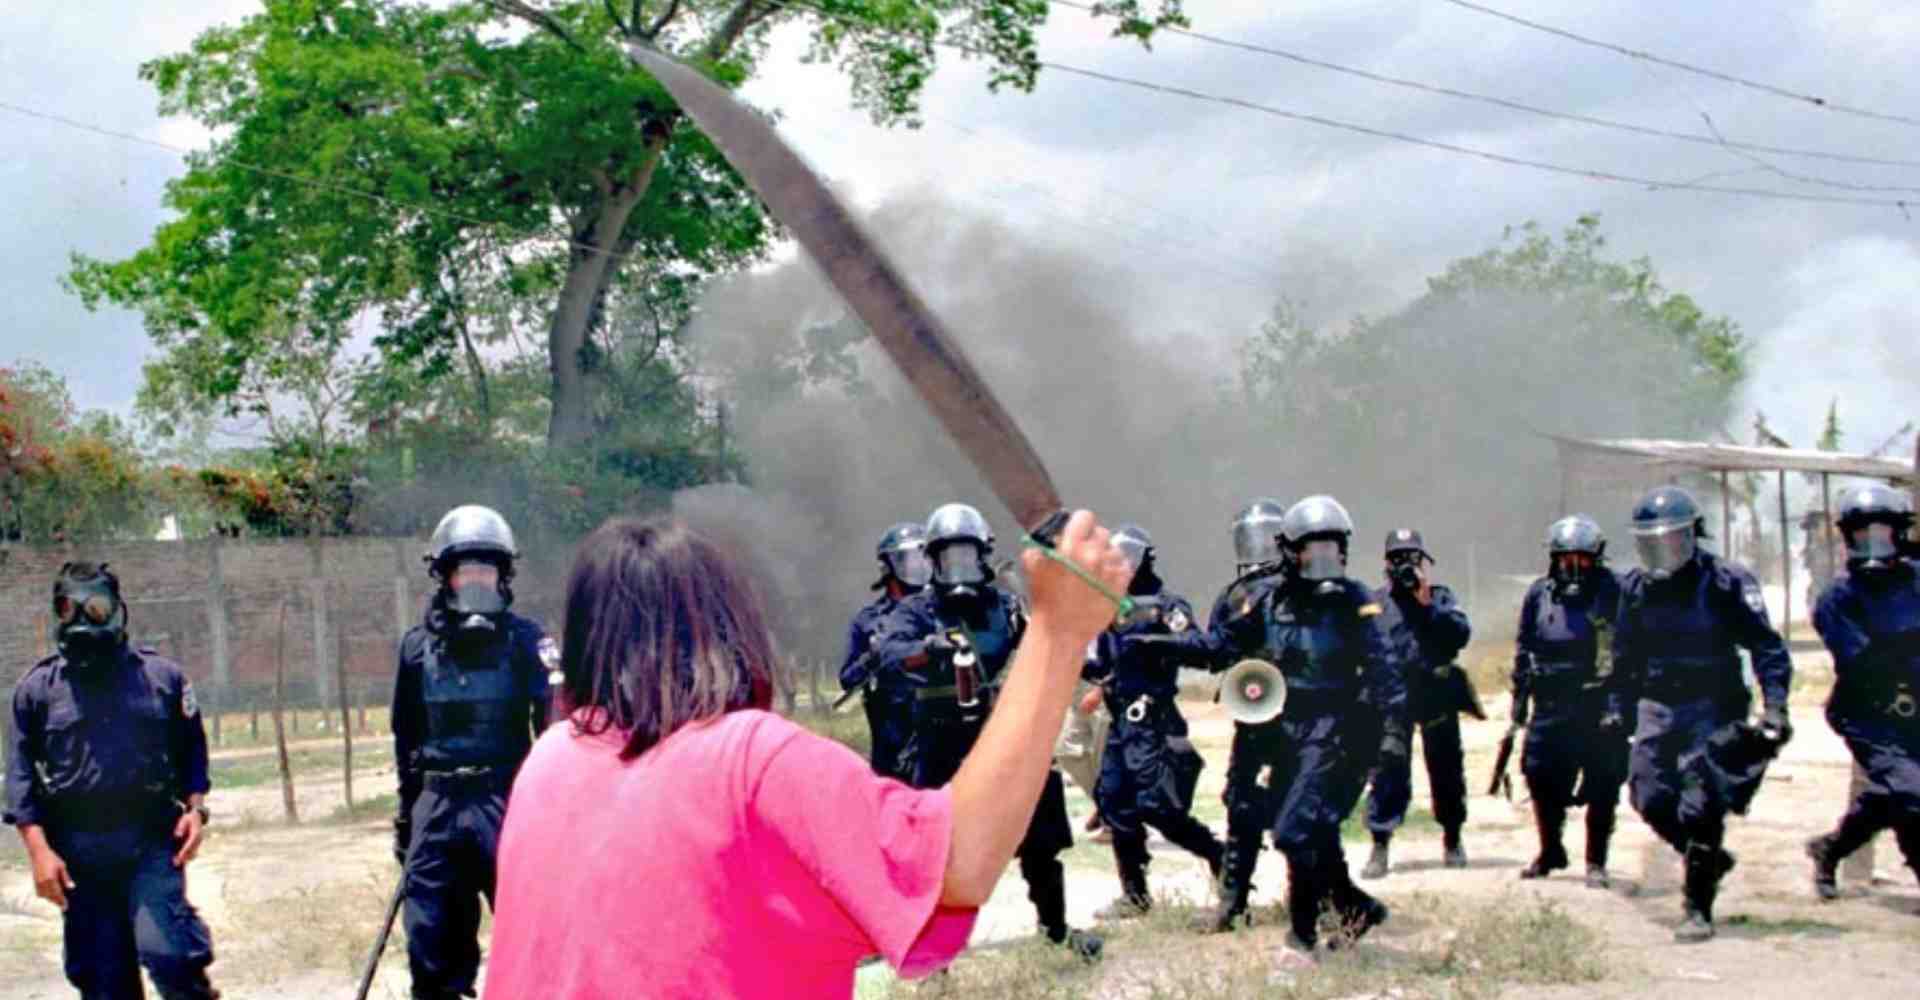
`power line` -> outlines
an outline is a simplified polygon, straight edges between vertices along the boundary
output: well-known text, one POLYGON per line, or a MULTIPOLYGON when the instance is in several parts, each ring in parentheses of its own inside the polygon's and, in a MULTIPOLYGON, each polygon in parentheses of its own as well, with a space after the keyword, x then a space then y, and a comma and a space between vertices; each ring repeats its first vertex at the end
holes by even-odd
MULTIPOLYGON (((1204 43, 1264 55, 1375 82, 1554 119, 1649 136, 1744 151, 1811 158, 1856 164, 1920 168, 1920 160, 1884 158, 1836 152, 1750 143, 1695 133, 1679 132, 1536 106, 1513 100, 1369 71, 1270 46, 1222 37, 1188 29, 1169 27, 1160 30, 1204 43)), ((1093 13, 1094 6, 1072 0, 1047 0, 1053 5, 1093 13)), ((1920 187, 1883 187, 1868 190, 1920 191, 1920 187)), ((1828 183, 1818 178, 1796 178, 1812 183, 1828 183)), ((1836 186, 1854 188, 1845 182, 1832 182, 1836 186)))
MULTIPOLYGON (((1237 97, 1216 94, 1040 59, 1034 65, 1067 74, 1182 98, 1234 107, 1272 116, 1424 147, 1499 163, 1563 175, 1645 187, 1650 190, 1685 190, 1785 201, 1832 204, 1849 204, 1897 208, 1904 213, 1912 206, 1906 199, 1834 195, 1705 184, 1694 181, 1670 181, 1512 156, 1309 113, 1288 110, 1237 97)), ((808 11, 818 16, 881 34, 900 34, 795 0, 771 0, 775 5, 808 11)), ((914 41, 935 45, 979 57, 994 58, 994 52, 949 41, 908 36, 914 41)))
POLYGON ((1626 56, 1718 80, 1836 112, 1907 125, 1920 126, 1920 118, 1891 114, 1839 103, 1817 96, 1686 63, 1616 44, 1595 39, 1566 30, 1530 20, 1466 0, 1444 0, 1448 3, 1582 44, 1615 52, 1626 56))

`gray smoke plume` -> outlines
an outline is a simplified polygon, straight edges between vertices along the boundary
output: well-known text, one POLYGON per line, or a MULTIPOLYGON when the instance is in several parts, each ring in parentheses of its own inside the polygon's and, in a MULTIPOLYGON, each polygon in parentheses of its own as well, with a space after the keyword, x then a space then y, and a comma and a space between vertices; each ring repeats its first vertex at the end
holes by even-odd
MULTIPOLYGON (((1135 520, 1154 534, 1162 576, 1204 610, 1233 573, 1228 520, 1245 501, 1269 493, 1286 503, 1318 491, 1338 495, 1357 519, 1353 574, 1378 579, 1382 537, 1394 525, 1418 526, 1460 590, 1471 547, 1482 572, 1537 572, 1545 558, 1539 542, 1561 501, 1554 447, 1542 434, 1687 434, 1719 418, 1681 392, 1672 374, 1686 359, 1644 331, 1610 329, 1582 303, 1549 296, 1483 295, 1439 301, 1429 295, 1378 322, 1356 322, 1340 332, 1304 331, 1285 313, 1262 335, 1262 316, 1248 316, 1243 328, 1198 332, 1158 329, 1136 317, 1167 315, 1164 300, 1180 283, 1105 266, 1099 253, 976 218, 930 194, 896 198, 877 209, 866 223, 949 326, 1047 462, 1067 504, 1094 508, 1109 525, 1135 520)), ((872 547, 885 529, 954 499, 978 505, 997 529, 995 560, 1018 555, 1018 527, 804 256, 764 272, 740 277, 712 290, 690 335, 702 371, 720 380, 747 463, 759 537, 799 570, 776 571, 787 608, 807 608, 810 626, 781 636, 803 656, 839 657, 845 623, 877 574, 872 547)), ((1300 273, 1274 290, 1325 285, 1324 277, 1300 273)), ((1344 285, 1359 266, 1341 261, 1332 274, 1344 285)))

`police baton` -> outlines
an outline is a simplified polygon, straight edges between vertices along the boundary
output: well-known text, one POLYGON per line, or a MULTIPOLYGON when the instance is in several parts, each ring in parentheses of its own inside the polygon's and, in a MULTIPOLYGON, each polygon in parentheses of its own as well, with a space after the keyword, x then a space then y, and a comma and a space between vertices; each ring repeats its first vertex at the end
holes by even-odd
POLYGON ((406 874, 403 868, 390 899, 381 927, 363 967, 355 1000, 366 1000, 371 984, 387 943, 393 923, 403 902, 406 883, 406 874))

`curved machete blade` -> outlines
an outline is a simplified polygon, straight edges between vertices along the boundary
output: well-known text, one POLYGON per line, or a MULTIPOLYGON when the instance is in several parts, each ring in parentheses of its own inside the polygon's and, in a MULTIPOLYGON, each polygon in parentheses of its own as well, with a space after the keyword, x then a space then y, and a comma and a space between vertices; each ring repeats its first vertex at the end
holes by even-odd
POLYGON ((700 73, 658 50, 636 44, 627 48, 630 58, 659 81, 809 253, 1022 526, 1037 534, 1063 508, 1050 477, 1033 447, 935 315, 824 184, 766 120, 700 73))

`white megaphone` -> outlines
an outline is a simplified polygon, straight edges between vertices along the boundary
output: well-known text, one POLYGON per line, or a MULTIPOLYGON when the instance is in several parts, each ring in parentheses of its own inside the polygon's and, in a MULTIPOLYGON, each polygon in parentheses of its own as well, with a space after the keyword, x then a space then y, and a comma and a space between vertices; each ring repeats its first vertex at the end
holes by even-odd
POLYGON ((1279 716, 1283 709, 1286 697, 1286 683, 1282 672, 1271 663, 1257 659, 1245 659, 1236 664, 1224 675, 1220 690, 1220 699, 1231 717, 1237 722, 1247 724, 1265 723, 1279 716))

